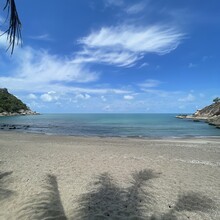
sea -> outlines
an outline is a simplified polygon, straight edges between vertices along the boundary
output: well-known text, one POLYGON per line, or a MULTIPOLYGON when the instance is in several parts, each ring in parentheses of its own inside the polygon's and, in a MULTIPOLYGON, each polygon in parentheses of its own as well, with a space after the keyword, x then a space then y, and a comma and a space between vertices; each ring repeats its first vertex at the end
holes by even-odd
POLYGON ((42 115, 24 116, 0 117, 0 128, 2 131, 6 130, 29 133, 39 133, 49 135, 85 136, 92 137, 90 136, 101 137, 118 137, 151 138, 169 138, 212 137, 220 137, 220 130, 203 122, 195 122, 191 120, 175 118, 176 114, 40 114, 42 115))

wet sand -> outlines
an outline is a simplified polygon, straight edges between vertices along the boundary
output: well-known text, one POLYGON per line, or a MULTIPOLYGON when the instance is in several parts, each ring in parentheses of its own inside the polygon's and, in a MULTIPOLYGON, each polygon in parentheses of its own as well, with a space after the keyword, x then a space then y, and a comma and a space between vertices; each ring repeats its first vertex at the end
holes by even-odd
POLYGON ((220 139, 163 139, 157 140, 124 138, 66 137, 4 132, 0 132, 0 219, 113 219, 207 219, 219 219, 220 213, 220 139))

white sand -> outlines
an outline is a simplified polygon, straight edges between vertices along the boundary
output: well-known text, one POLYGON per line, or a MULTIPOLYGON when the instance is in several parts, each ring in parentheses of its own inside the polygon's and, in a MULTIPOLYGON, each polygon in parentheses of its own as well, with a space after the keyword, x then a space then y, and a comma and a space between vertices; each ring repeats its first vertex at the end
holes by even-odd
POLYGON ((160 140, 114 138, 95 138, 63 137, 3 132, 0 135, 0 219, 113 219, 206 219, 219 219, 220 213, 220 139, 182 139, 160 140))

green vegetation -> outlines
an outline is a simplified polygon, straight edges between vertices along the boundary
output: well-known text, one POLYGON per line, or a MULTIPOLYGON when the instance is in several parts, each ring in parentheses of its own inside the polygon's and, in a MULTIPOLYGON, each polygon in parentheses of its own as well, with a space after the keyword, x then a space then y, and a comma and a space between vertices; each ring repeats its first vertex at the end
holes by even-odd
POLYGON ((220 102, 220 98, 219 97, 215 97, 217 98, 213 99, 213 102, 216 103, 220 102))
POLYGON ((5 112, 10 112, 12 113, 17 112, 22 109, 24 110, 28 110, 28 107, 20 100, 13 95, 9 93, 7 89, 1 89, 0 87, 0 113, 5 112))

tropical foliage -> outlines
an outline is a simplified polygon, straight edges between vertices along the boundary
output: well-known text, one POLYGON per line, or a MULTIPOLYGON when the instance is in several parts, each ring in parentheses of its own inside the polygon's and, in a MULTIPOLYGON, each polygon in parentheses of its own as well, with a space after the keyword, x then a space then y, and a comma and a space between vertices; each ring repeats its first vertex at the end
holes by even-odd
POLYGON ((10 112, 12 113, 17 112, 22 109, 24 110, 28 110, 28 107, 20 100, 13 95, 9 93, 8 93, 7 89, 0 89, 0 113, 3 112, 10 112))
POLYGON ((5 11, 6 9, 8 14, 6 20, 9 19, 9 24, 7 30, 1 35, 6 34, 7 34, 7 38, 9 43, 8 49, 12 48, 11 49, 11 54, 13 53, 16 42, 18 45, 21 41, 21 24, 16 7, 15 1, 13 0, 6 0, 6 3, 4 9, 5 11))

